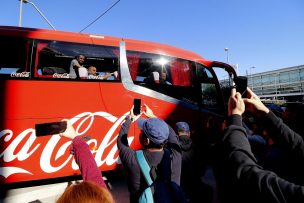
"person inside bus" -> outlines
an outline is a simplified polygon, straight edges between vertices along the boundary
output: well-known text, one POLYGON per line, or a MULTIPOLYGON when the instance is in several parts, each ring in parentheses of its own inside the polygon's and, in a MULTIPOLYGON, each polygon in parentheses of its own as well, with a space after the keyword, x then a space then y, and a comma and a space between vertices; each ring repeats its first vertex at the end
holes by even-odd
POLYGON ((99 170, 91 152, 88 145, 83 138, 80 137, 76 132, 69 120, 65 120, 67 123, 67 130, 59 135, 72 140, 71 147, 71 153, 73 154, 74 158, 80 169, 83 180, 84 181, 76 184, 69 185, 63 193, 57 200, 56 203, 72 203, 76 202, 107 203, 113 203, 115 202, 112 195, 108 189, 102 177, 102 174, 99 170))
POLYGON ((151 72, 150 73, 143 81, 146 83, 151 84, 159 84, 160 80, 159 72, 155 71, 151 72))
POLYGON ((89 66, 88 69, 88 76, 92 75, 93 76, 98 76, 99 74, 97 71, 96 67, 94 66, 89 66))
POLYGON ((280 143, 287 151, 292 152, 298 159, 299 164, 304 163, 304 141, 302 137, 291 129, 279 118, 263 104, 257 95, 247 88, 247 98, 242 98, 240 93, 233 87, 228 103, 228 126, 222 140, 219 144, 218 169, 221 172, 216 174, 217 176, 220 200, 224 202, 304 202, 304 185, 293 182, 285 179, 272 171, 266 169, 259 165, 251 150, 245 129, 242 125, 242 115, 245 110, 245 104, 247 110, 259 116, 267 126, 271 129, 273 133, 272 137, 274 141, 280 143))
POLYGON ((166 69, 163 69, 161 72, 160 77, 161 75, 160 80, 160 82, 158 83, 162 84, 171 85, 173 84, 169 82, 168 79, 167 73, 166 69))
POLYGON ((111 73, 107 73, 103 75, 99 75, 98 71, 97 73, 97 68, 95 66, 91 66, 89 67, 88 68, 88 79, 99 79, 106 80, 112 76, 113 76, 115 80, 116 76, 115 78, 115 72, 111 73))
MULTIPOLYGON (((181 161, 181 152, 177 136, 172 128, 164 121, 160 119, 155 116, 150 108, 145 104, 145 110, 141 112, 149 118, 147 119, 140 118, 137 123, 137 124, 141 130, 140 138, 140 142, 143 148, 143 152, 146 159, 151 168, 155 168, 160 164, 164 154, 164 149, 165 143, 171 150, 172 163, 171 172, 171 181, 173 181, 177 184, 180 185, 181 161)), ((129 145, 128 140, 128 134, 132 121, 134 121, 135 117, 133 113, 133 107, 128 117, 127 115, 125 122, 123 123, 117 139, 117 145, 119 152, 119 156, 123 166, 124 166, 127 176, 128 188, 130 195, 130 203, 137 203, 141 194, 147 185, 143 175, 141 175, 141 171, 138 164, 136 159, 135 152, 129 145)))
POLYGON ((75 79, 75 78, 79 79, 80 78, 79 74, 79 70, 77 69, 81 68, 85 68, 83 66, 83 64, 85 60, 85 56, 81 54, 80 55, 76 57, 76 58, 72 60, 70 64, 69 77, 75 79))

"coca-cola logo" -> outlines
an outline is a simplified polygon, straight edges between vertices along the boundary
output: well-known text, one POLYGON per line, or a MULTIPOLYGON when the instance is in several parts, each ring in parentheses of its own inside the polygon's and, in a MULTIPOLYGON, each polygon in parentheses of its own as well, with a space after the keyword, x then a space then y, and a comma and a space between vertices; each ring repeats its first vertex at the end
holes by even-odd
MULTIPOLYGON (((21 167, 17 165, 11 165, 12 163, 19 162, 26 162, 33 156, 37 155, 38 151, 42 154, 38 154, 39 160, 35 160, 39 163, 40 171, 44 173, 55 173, 66 167, 70 168, 74 170, 78 170, 78 167, 74 160, 70 162, 73 157, 72 155, 67 155, 71 141, 67 141, 62 144, 62 139, 67 139, 61 137, 58 135, 49 136, 50 138, 45 145, 37 141, 39 141, 35 134, 35 129, 29 128, 23 131, 15 137, 13 130, 7 129, 0 131, 0 138, 2 147, 0 155, 0 159, 3 159, 3 164, 0 165, 0 175, 7 178, 15 174, 23 174, 38 175, 36 170, 30 168, 31 163, 25 164, 21 167), (54 149, 59 147, 59 150, 54 149), (69 165, 68 163, 73 163, 69 165)), ((118 162, 116 141, 118 136, 117 131, 121 124, 129 113, 125 113, 122 117, 118 118, 106 112, 84 112, 77 115, 70 119, 70 120, 78 135, 85 135, 91 127, 97 118, 102 118, 112 124, 105 135, 100 135, 101 139, 100 145, 98 142, 100 140, 92 139, 86 142, 91 146, 94 146, 95 150, 93 154, 98 167, 105 165, 110 166, 118 162)), ((128 138, 130 145, 134 139, 134 135, 128 138)))
POLYGON ((29 77, 30 76, 30 72, 23 72, 19 73, 11 73, 11 77, 29 77))
POLYGON ((54 73, 53 76, 53 78, 69 78, 69 74, 67 73, 62 74, 56 73, 54 73))

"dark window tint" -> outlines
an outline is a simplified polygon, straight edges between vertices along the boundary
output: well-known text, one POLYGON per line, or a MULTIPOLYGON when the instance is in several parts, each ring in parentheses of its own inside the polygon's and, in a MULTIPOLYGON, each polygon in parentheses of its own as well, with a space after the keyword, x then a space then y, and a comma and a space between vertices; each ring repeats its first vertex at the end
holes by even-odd
POLYGON ((178 99, 188 102, 193 103, 197 103, 197 100, 193 81, 195 69, 195 63, 190 61, 178 58, 161 55, 157 54, 153 54, 140 52, 128 51, 127 54, 128 65, 130 70, 131 76, 134 83, 148 88, 178 99))
POLYGON ((217 79, 212 75, 211 71, 206 68, 200 64, 197 65, 197 70, 198 80, 200 85, 201 93, 201 99, 202 105, 203 107, 214 111, 218 111, 219 109, 219 101, 218 103, 219 97, 217 89, 217 79))
POLYGON ((19 79, 24 78, 28 79, 30 75, 29 69, 27 67, 29 44, 27 40, 21 38, 11 37, 0 37, 0 48, 1 46, 0 53, 0 78, 10 78, 19 79))
POLYGON ((72 43, 57 41, 39 41, 36 45, 36 51, 35 76, 42 78, 60 78, 75 79, 70 76, 70 67, 73 60, 77 60, 77 57, 84 54, 85 58, 83 64, 79 64, 82 66, 78 73, 81 79, 100 80, 118 80, 119 77, 118 72, 118 59, 119 49, 116 47, 102 46, 83 44, 72 43), (95 70, 91 72, 90 69, 95 70))

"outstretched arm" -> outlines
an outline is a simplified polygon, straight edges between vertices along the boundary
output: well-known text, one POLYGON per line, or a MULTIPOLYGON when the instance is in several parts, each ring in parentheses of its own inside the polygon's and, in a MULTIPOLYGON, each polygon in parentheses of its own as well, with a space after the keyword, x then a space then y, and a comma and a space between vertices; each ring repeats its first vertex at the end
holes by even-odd
POLYGON ((291 150, 296 150, 298 154, 299 152, 303 158, 304 160, 304 144, 303 137, 299 135, 296 133, 285 124, 284 125, 283 121, 279 118, 266 107, 261 101, 257 95, 255 95, 248 87, 247 91, 249 96, 246 100, 245 98, 244 101, 249 107, 248 111, 249 110, 254 113, 261 113, 261 111, 263 115, 266 120, 268 126, 273 130, 272 137, 275 141, 277 141, 283 144, 289 148, 291 150))
POLYGON ((67 119, 67 127, 66 131, 60 134, 60 136, 68 138, 72 140, 72 151, 74 155, 75 160, 78 165, 81 172, 82 177, 84 181, 91 181, 101 186, 106 188, 106 185, 102 177, 102 173, 99 170, 87 143, 79 136, 78 136, 73 127, 67 119))
MULTIPOLYGON (((242 112, 244 112, 244 104, 239 94, 232 90, 228 105, 229 111, 229 125, 220 146, 220 159, 221 164, 220 166, 223 174, 221 182, 228 186, 223 190, 235 191, 239 191, 243 197, 251 197, 258 202, 296 202, 304 199, 304 187, 291 183, 279 177, 273 172, 265 170, 257 164, 257 162, 251 150, 249 142, 247 138, 245 129, 242 126, 242 112), (234 185, 238 185, 238 188, 231 189, 234 185)), ((253 104, 258 107, 257 109, 266 113, 264 108, 260 101, 254 99, 253 104)))

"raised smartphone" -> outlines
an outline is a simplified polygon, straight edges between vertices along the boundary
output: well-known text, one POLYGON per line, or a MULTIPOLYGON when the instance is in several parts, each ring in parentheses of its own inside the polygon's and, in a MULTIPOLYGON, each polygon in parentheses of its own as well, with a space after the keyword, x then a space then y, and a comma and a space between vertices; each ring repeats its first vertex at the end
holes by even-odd
POLYGON ((37 124, 35 125, 36 135, 37 136, 41 136, 52 135, 61 133, 65 131, 67 127, 67 123, 66 121, 62 121, 60 122, 43 123, 37 124))
POLYGON ((136 115, 140 114, 141 108, 141 99, 134 99, 133 106, 134 106, 133 109, 133 114, 136 115))
POLYGON ((235 79, 236 91, 239 92, 242 96, 243 98, 246 97, 247 87, 248 80, 247 77, 243 76, 239 76, 235 79))

